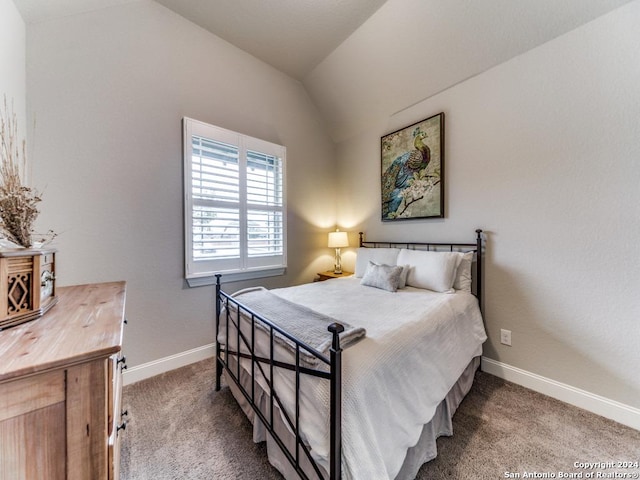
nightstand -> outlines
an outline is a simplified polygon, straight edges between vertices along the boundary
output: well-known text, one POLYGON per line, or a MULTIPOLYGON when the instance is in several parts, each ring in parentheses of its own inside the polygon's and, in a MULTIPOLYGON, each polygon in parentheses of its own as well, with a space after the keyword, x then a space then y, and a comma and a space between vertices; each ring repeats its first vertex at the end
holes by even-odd
POLYGON ((318 277, 317 281, 323 281, 328 280, 333 278, 337 278, 349 276, 353 274, 353 272, 350 272, 344 271, 340 274, 337 274, 330 270, 330 271, 321 272, 317 274, 319 278, 318 277))

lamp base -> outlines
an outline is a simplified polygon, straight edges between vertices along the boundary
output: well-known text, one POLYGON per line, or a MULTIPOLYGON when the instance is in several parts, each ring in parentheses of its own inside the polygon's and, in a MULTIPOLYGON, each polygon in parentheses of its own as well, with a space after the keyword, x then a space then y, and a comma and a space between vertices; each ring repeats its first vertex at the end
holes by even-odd
POLYGON ((341 255, 340 248, 335 248, 335 253, 334 274, 342 274, 341 261, 341 255))

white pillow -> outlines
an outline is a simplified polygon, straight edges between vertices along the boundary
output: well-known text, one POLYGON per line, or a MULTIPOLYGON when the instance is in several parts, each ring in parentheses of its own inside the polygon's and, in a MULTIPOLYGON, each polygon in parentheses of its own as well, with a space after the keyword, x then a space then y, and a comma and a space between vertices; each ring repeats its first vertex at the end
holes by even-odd
POLYGON ((398 289, 402 289, 406 288, 408 274, 411 268, 411 266, 407 264, 408 265, 398 265, 402 267, 402 271, 400 277, 399 286, 398 284, 398 289))
POLYGON ((457 290, 461 290, 466 292, 471 293, 472 277, 472 262, 474 253, 471 251, 463 254, 459 265, 457 269, 456 276, 453 284, 453 288, 457 290))
POLYGON ((369 261, 371 261, 377 264, 384 264, 394 266, 397 264, 397 259, 400 249, 394 248, 375 248, 359 247, 357 250, 357 255, 355 269, 355 277, 362 278, 367 268, 369 261))
POLYGON ((397 291, 402 271, 402 267, 398 266, 393 266, 382 264, 376 264, 370 261, 360 283, 365 286, 369 286, 393 292, 397 291))
POLYGON ((407 285, 444 293, 454 293, 452 288, 458 266, 462 258, 463 253, 457 252, 441 252, 401 249, 397 259, 397 263, 403 265, 407 264, 411 266, 407 278, 407 285))

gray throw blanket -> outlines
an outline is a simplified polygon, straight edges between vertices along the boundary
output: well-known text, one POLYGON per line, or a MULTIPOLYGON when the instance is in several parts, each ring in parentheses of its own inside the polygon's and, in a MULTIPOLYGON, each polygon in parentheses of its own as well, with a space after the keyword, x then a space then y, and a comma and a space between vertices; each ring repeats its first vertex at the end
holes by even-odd
MULTIPOLYGON (((274 294, 262 287, 257 287, 242 290, 233 295, 240 303, 271 322, 302 342, 324 355, 328 356, 332 341, 332 335, 327 328, 330 324, 337 322, 336 320, 306 307, 289 301, 274 294)), ((343 322, 338 322, 343 325, 345 330, 339 335, 341 348, 346 348, 358 341, 366 335, 365 329, 360 327, 353 327, 343 322)), ((295 343, 275 331, 274 340, 295 352, 295 343)), ((308 364, 315 365, 319 360, 302 347, 300 351, 301 360, 308 364)), ((260 322, 256 322, 257 327, 266 331, 270 329, 260 322)))

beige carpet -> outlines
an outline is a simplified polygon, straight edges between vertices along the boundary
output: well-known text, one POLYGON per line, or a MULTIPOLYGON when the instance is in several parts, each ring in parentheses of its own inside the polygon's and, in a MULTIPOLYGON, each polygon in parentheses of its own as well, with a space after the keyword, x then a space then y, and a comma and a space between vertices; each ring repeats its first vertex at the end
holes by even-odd
MULTIPOLYGON (((438 457, 421 468, 417 479, 490 479, 507 478, 506 473, 519 473, 523 479, 525 472, 554 473, 559 479, 559 472, 586 475, 593 471, 593 478, 608 478, 597 474, 627 473, 640 478, 640 468, 598 468, 590 470, 574 466, 575 462, 597 462, 640 461, 640 432, 626 427, 489 375, 479 372, 473 387, 454 417, 454 437, 438 439, 438 457)), ((121 461, 121 480, 234 479, 258 480, 283 478, 268 462, 265 445, 252 443, 250 425, 227 388, 214 392, 214 360, 207 360, 125 387, 122 404, 128 409, 130 419, 122 440, 121 461)))

